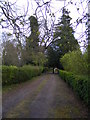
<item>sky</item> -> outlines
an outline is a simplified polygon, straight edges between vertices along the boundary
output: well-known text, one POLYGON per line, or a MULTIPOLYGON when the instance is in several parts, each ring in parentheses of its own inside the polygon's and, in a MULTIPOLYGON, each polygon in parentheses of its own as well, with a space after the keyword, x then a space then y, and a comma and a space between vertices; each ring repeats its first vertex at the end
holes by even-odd
MULTIPOLYGON (((60 8, 61 9, 64 5, 68 6, 66 7, 70 12, 70 16, 72 19, 71 23, 73 23, 73 27, 75 30, 75 37, 79 41, 86 39, 85 36, 81 39, 80 38, 80 34, 81 36, 82 32, 83 34, 86 28, 85 24, 81 24, 75 29, 74 25, 75 27, 76 25, 76 23, 74 23, 78 17, 80 17, 86 13, 88 12, 87 0, 72 0, 73 2, 73 4, 66 5, 71 1, 69 0, 64 0, 66 1, 62 0, 52 0, 51 5, 52 9, 51 9, 53 13, 55 13, 56 18, 55 22, 56 24, 58 20, 61 16, 60 8), (81 2, 82 2, 84 3, 82 4, 77 4, 81 2), (77 8, 79 8, 79 11, 77 11, 77 8), (76 6, 74 5, 76 2, 76 6)), ((7 0, 13 3, 16 1, 16 3, 18 7, 18 8, 22 9, 18 11, 19 10, 15 9, 19 12, 17 13, 22 13, 24 9, 26 12, 28 2, 26 1, 29 1, 29 3, 28 16, 33 15, 35 10, 37 6, 35 1, 34 0, 7 0)), ((43 0, 36 0, 36 1, 40 1, 40 2, 43 0)), ((45 2, 50 0, 44 0, 45 2)), ((81 46, 83 44, 82 42, 81 46)))

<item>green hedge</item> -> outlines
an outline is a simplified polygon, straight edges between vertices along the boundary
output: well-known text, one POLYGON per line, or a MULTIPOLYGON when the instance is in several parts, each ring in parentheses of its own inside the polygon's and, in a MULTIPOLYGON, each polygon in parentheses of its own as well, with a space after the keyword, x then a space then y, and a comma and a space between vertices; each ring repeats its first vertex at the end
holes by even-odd
POLYGON ((41 74, 43 70, 43 67, 35 66, 28 65, 28 66, 19 67, 13 66, 2 66, 2 85, 8 85, 18 83, 20 83, 27 80, 30 80, 32 77, 37 76, 41 74))
POLYGON ((75 75, 72 73, 66 71, 60 70, 59 73, 60 77, 64 80, 72 87, 75 92, 76 90, 76 92, 83 101, 87 104, 88 104, 88 77, 86 76, 87 77, 75 75))

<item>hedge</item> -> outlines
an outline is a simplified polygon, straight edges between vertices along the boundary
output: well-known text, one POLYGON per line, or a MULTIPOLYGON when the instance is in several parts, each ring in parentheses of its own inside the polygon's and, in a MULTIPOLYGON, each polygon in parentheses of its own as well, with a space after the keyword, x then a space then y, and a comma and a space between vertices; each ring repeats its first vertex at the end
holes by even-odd
POLYGON ((88 104, 88 77, 85 77, 77 75, 74 74, 66 71, 60 70, 59 73, 60 77, 64 80, 67 82, 65 83, 67 83, 71 86, 74 91, 76 91, 76 92, 83 101, 87 104, 88 104))
POLYGON ((10 66, 2 66, 2 85, 9 85, 24 82, 22 81, 30 80, 32 77, 37 76, 41 74, 43 70, 43 67, 35 66, 28 65, 27 67, 27 65, 22 67, 10 66))

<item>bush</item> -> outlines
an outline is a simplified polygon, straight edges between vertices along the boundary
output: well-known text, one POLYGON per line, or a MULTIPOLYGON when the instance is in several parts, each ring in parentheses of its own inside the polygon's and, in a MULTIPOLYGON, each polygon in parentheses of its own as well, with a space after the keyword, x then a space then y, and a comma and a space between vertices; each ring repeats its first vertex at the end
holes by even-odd
POLYGON ((43 67, 35 66, 28 65, 28 66, 19 67, 13 66, 2 66, 2 85, 8 85, 18 83, 20 83, 27 80, 30 80, 32 77, 37 76, 41 74, 43 70, 43 67))
POLYGON ((43 72, 45 73, 50 70, 49 69, 48 67, 44 67, 43 72))
POLYGON ((59 73, 60 77, 66 81, 73 89, 75 92, 76 90, 76 92, 85 103, 88 104, 88 77, 76 75, 72 73, 66 71, 60 70, 59 73))
POLYGON ((73 51, 65 54, 60 60, 63 66, 66 71, 72 72, 76 74, 83 75, 81 74, 86 74, 87 76, 88 72, 88 54, 86 51, 83 55, 80 50, 76 50, 78 51, 73 51))

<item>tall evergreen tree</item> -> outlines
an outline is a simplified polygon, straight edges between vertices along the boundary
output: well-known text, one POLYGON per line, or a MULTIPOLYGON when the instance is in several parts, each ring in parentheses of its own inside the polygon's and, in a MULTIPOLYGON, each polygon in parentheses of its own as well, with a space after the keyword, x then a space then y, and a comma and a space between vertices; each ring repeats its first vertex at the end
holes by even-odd
POLYGON ((54 36, 55 43, 54 41, 55 47, 56 45, 58 49, 59 47, 60 53, 60 54, 64 55, 66 53, 70 51, 76 50, 79 46, 77 41, 74 36, 74 31, 72 27, 72 24, 70 23, 71 21, 71 17, 69 15, 70 11, 69 13, 64 7, 62 11, 62 16, 59 22, 56 27, 56 30, 54 36))
POLYGON ((26 47, 29 48, 31 50, 35 51, 36 52, 37 52, 39 44, 39 25, 37 19, 33 16, 32 16, 29 18, 30 22, 31 34, 30 35, 27 39, 26 44, 27 42, 26 47))
POLYGON ((70 51, 76 50, 79 46, 77 41, 74 36, 74 31, 71 25, 70 20, 71 22, 71 17, 69 16, 69 12, 64 8, 63 7, 62 14, 61 18, 56 26, 55 32, 54 34, 54 38, 52 44, 49 46, 51 47, 48 51, 48 64, 53 67, 55 67, 55 66, 59 68, 63 68, 62 67, 61 63, 59 63, 59 59, 66 53, 70 51), (52 52, 53 50, 53 54, 52 52))
POLYGON ((30 16, 29 21, 30 19, 30 26, 31 32, 30 36, 26 38, 26 45, 23 51, 22 55, 24 63, 25 64, 33 64, 33 57, 32 57, 33 55, 34 57, 35 53, 36 55, 39 50, 39 27, 37 19, 33 16, 30 16))

